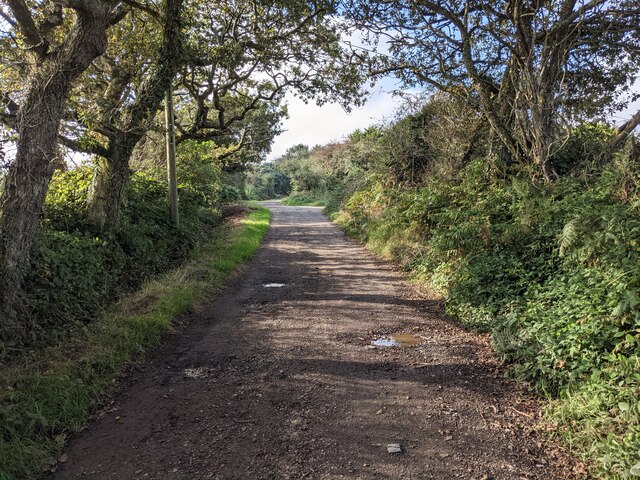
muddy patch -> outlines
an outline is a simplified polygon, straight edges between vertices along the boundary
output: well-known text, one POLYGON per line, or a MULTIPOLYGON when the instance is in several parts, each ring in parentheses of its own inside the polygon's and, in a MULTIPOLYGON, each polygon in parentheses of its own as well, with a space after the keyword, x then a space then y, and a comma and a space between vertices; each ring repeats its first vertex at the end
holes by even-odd
POLYGON ((420 336, 412 334, 398 333, 400 334, 393 334, 388 337, 381 337, 371 342, 372 346, 387 347, 414 347, 418 346, 423 343, 424 343, 424 339, 420 336))

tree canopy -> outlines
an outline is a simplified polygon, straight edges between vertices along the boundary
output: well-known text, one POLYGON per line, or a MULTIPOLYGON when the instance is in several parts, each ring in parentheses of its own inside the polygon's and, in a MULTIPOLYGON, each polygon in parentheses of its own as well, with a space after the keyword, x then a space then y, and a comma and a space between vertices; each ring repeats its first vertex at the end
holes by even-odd
POLYGON ((114 228, 127 193, 132 156, 142 141, 163 130, 158 115, 167 88, 175 87, 177 142, 206 141, 215 148, 217 161, 227 163, 230 169, 264 158, 286 112, 282 101, 289 90, 307 101, 337 101, 345 106, 360 103, 361 66, 340 41, 342 25, 336 19, 336 4, 332 1, 307 1, 295 0, 209 3, 198 0, 49 0, 42 2, 11 1, 0 9, 4 28, 0 36, 0 53, 6 66, 0 73, 0 121, 14 133, 17 153, 4 182, 0 228, 4 300, 0 301, 2 314, 16 317, 16 301, 51 177, 65 149, 90 156, 94 158, 95 173, 86 216, 99 232, 114 228))
POLYGON ((422 1, 415 2, 351 0, 347 12, 356 25, 368 34, 364 37, 370 45, 387 45, 389 54, 374 54, 370 69, 375 76, 394 72, 409 86, 421 86, 460 97, 474 105, 483 115, 512 160, 534 163, 546 181, 555 176, 548 161, 565 141, 561 128, 622 107, 634 96, 628 93, 640 69, 640 32, 637 27, 640 21, 640 8, 635 1, 576 0, 479 2, 471 0, 422 1))

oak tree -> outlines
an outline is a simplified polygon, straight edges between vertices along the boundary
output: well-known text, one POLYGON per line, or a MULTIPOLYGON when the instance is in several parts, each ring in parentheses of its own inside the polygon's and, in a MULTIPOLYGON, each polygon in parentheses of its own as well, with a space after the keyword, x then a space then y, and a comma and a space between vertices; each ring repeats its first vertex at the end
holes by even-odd
MULTIPOLYGON (((505 0, 486 2, 473 0, 415 1, 383 1, 353 0, 346 9, 356 26, 364 30, 370 43, 382 42, 390 53, 378 56, 371 70, 377 74, 396 73, 408 85, 420 85, 464 98, 479 110, 512 159, 535 165, 538 174, 548 181, 555 176, 549 159, 565 140, 562 127, 580 118, 597 116, 607 108, 621 108, 624 104, 624 94, 632 84, 640 68, 640 5, 632 0, 505 0)), ((624 136, 640 122, 638 115, 619 132, 624 136)))
POLYGON ((0 96, 1 108, 0 119, 16 131, 16 155, 5 178, 0 207, 0 339, 14 342, 21 334, 22 326, 15 313, 17 296, 50 181, 56 164, 56 151, 60 123, 63 118, 69 93, 75 81, 106 48, 108 28, 122 18, 125 12, 116 0, 58 0, 35 3, 22 0, 7 0, 7 7, 0 10, 3 19, 9 27, 2 35, 3 54, 13 63, 16 74, 7 81, 4 76, 0 96), (24 82, 24 87, 17 94, 6 89, 11 79, 24 82))

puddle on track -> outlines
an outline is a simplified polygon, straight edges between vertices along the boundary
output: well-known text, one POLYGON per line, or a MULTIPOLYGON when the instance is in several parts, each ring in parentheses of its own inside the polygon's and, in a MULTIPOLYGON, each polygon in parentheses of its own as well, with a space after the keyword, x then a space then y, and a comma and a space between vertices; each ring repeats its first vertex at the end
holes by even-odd
POLYGON ((266 288, 280 288, 285 286, 287 284, 281 283, 266 283, 268 284, 263 284, 263 287, 266 288))
POLYGON ((424 341, 421 336, 410 334, 393 334, 388 337, 382 337, 371 342, 371 344, 375 346, 386 347, 411 347, 420 345, 424 341))

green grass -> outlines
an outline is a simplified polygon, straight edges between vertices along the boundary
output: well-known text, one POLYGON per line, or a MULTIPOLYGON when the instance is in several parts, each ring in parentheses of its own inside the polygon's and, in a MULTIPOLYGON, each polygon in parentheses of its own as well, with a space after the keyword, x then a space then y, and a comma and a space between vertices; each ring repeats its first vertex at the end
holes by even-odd
POLYGON ((262 207, 247 214, 237 225, 222 225, 216 232, 216 239, 198 248, 190 262, 148 283, 136 293, 122 300, 98 320, 89 326, 85 333, 66 343, 38 352, 20 364, 2 367, 0 371, 0 480, 8 480, 32 476, 41 471, 59 452, 69 435, 85 425, 91 413, 117 380, 124 366, 161 342, 163 335, 173 328, 178 316, 196 305, 205 295, 222 286, 230 274, 256 252, 269 225, 270 212, 262 207))
POLYGON ((282 202, 283 205, 292 206, 326 206, 326 202, 317 198, 316 198, 302 194, 295 194, 286 198, 282 202))

